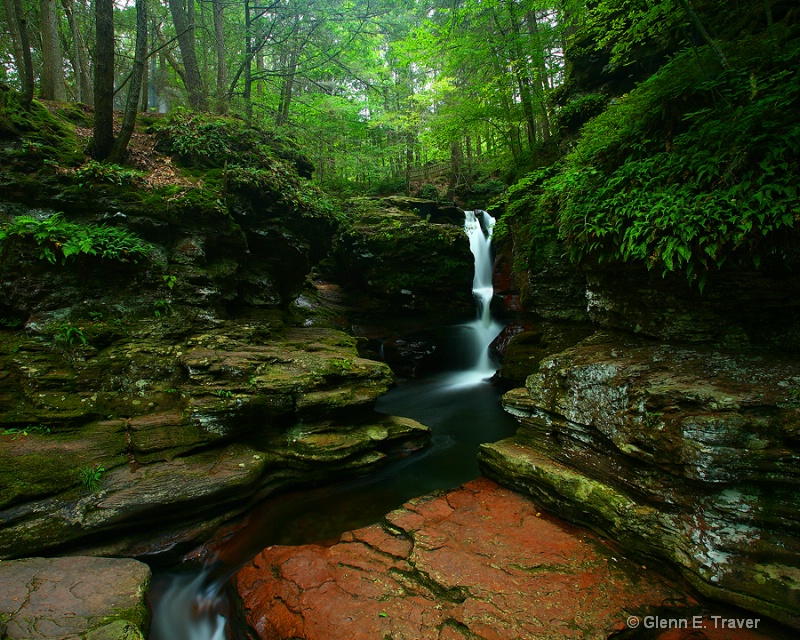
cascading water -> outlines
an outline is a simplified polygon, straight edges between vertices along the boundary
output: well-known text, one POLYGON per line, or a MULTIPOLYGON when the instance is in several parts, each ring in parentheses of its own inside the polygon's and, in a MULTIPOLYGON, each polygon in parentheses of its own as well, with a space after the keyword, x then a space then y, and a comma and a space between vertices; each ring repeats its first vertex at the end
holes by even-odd
POLYGON ((493 294, 492 276, 493 268, 491 237, 496 220, 485 211, 466 211, 465 216, 465 227, 474 259, 473 295, 476 301, 477 317, 471 322, 461 326, 465 335, 463 346, 465 361, 470 364, 468 370, 450 373, 450 384, 457 386, 477 384, 493 376, 497 369, 489 354, 489 346, 502 329, 502 325, 492 318, 490 307, 493 294))
POLYGON ((479 475, 476 455, 478 444, 510 436, 516 429, 516 421, 501 410, 496 390, 485 381, 497 371, 487 349, 503 326, 491 317, 490 304, 493 295, 491 241, 495 220, 485 211, 466 212, 465 227, 475 264, 473 291, 477 310, 475 319, 456 328, 461 334, 458 359, 467 366, 424 379, 409 381, 386 394, 375 404, 379 412, 413 418, 431 427, 433 434, 432 444, 424 451, 395 462, 377 474, 339 485, 285 496, 287 502, 281 506, 270 505, 256 519, 261 521, 242 535, 248 539, 241 550, 229 550, 227 560, 202 569, 197 573, 160 574, 153 610, 150 640, 224 640, 226 621, 220 609, 225 609, 223 585, 236 568, 269 544, 302 544, 340 534, 328 531, 319 535, 309 531, 299 535, 284 535, 286 529, 310 514, 320 521, 334 521, 342 513, 357 514, 357 521, 342 521, 340 531, 366 526, 410 499, 436 490, 453 488, 479 475))

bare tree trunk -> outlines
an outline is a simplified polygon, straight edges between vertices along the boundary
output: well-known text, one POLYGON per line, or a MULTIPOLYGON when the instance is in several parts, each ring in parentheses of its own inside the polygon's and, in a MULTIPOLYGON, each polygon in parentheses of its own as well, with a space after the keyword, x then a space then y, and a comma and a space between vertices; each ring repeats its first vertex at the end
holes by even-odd
POLYGON ((223 0, 213 0, 213 11, 215 38, 216 64, 217 64, 216 75, 216 104, 215 106, 217 113, 226 113, 229 103, 227 88, 228 78, 228 70, 225 52, 224 28, 225 24, 224 17, 224 4, 223 0))
POLYGON ((55 0, 40 0, 40 29, 42 44, 42 68, 40 94, 43 100, 66 100, 66 95, 63 67, 63 58, 58 28, 58 15, 55 0))
POLYGON ((551 133, 551 125, 545 96, 550 89, 550 81, 545 62, 545 51, 540 39, 540 33, 537 18, 534 11, 527 12, 529 32, 537 41, 541 54, 538 61, 538 72, 541 89, 535 91, 539 98, 541 119, 540 126, 541 135, 543 140, 549 140, 551 133))
POLYGON ((243 96, 245 103, 245 116, 248 123, 252 123, 252 68, 253 46, 251 14, 250 0, 245 0, 245 52, 244 83, 243 96))
POLYGON ((5 0, 6 13, 13 42, 14 50, 14 56, 21 83, 21 98, 23 106, 26 110, 30 107, 33 97, 34 82, 32 61, 27 23, 22 8, 21 0, 5 0))
POLYGON ((176 31, 184 69, 184 82, 187 90, 189 105, 194 109, 201 111, 208 111, 207 99, 202 87, 202 81, 194 47, 195 33, 195 27, 193 17, 193 0, 188 0, 188 11, 187 4, 184 0, 169 0, 169 5, 176 31))
POLYGON ((697 31, 706 43, 711 49, 717 57, 723 69, 729 70, 730 66, 726 58, 721 50, 711 37, 693 7, 689 0, 680 0, 680 2, 697 31))
POLYGON ((297 66, 297 50, 294 46, 290 52, 281 93, 278 111, 276 118, 276 124, 279 128, 288 122, 289 112, 293 91, 297 66))
POLYGON ((150 64, 146 59, 143 71, 142 84, 140 95, 140 110, 143 112, 147 112, 149 108, 150 80, 150 64))
POLYGON ((115 141, 107 160, 112 163, 120 163, 123 159, 135 126, 139 101, 147 59, 147 13, 146 0, 136 0, 137 29, 134 60, 124 114, 120 132, 115 141))
POLYGON ((24 55, 18 20, 15 11, 14 0, 4 0, 5 12, 13 47, 13 54, 16 67, 20 76, 21 80, 25 72, 24 63, 24 55))
POLYGON ((95 159, 103 160, 109 155, 114 141, 113 128, 114 65, 114 25, 113 16, 114 0, 95 0, 96 32, 94 94, 95 98, 94 104, 95 116, 92 145, 92 154, 95 159))
POLYGON ((74 0, 61 0, 70 28, 73 41, 73 65, 75 76, 76 97, 78 102, 89 104, 93 104, 93 97, 91 75, 86 44, 75 19, 74 6, 74 0))

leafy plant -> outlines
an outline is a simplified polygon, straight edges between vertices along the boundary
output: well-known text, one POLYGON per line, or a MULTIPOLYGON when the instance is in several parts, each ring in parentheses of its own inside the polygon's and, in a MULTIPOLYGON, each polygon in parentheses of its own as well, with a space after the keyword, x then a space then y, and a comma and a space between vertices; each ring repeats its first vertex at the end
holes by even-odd
POLYGON ((39 424, 34 424, 19 428, 7 428, 0 431, 0 434, 14 436, 15 439, 21 436, 27 436, 31 434, 44 435, 51 433, 51 428, 45 425, 39 424))
POLYGON ((354 366, 353 360, 349 358, 336 358, 331 360, 331 365, 334 370, 340 374, 346 373, 352 370, 354 366))
POLYGON ((95 160, 91 160, 74 170, 74 174, 81 182, 108 183, 120 186, 132 185, 138 182, 140 178, 140 173, 132 169, 127 169, 119 165, 101 163, 95 160))
POLYGON ((84 345, 86 345, 88 341, 82 329, 72 325, 67 322, 61 322, 53 327, 53 336, 55 341, 59 343, 64 343, 68 345, 72 345, 77 341, 84 345))
POLYGON ((223 398, 230 398, 234 395, 233 394, 230 390, 219 389, 215 392, 218 397, 223 398))
POLYGON ((16 239, 31 241, 40 248, 40 257, 55 265, 60 258, 62 265, 75 256, 90 256, 122 262, 136 262, 149 253, 151 247, 133 233, 123 228, 94 224, 85 225, 66 220, 59 212, 48 217, 40 218, 27 215, 18 216, 0 228, 0 254, 16 239))
POLYGON ((158 318, 163 316, 170 315, 173 311, 173 309, 170 301, 165 299, 158 299, 153 302, 153 312, 155 317, 158 318))
POLYGON ((81 483, 88 491, 95 491, 99 489, 100 484, 105 468, 96 463, 94 466, 88 467, 84 467, 79 470, 79 474, 81 483))
MULTIPOLYGON (((712 54, 701 50, 682 54, 583 128, 583 137, 573 152, 552 173, 534 172, 510 189, 505 198, 506 215, 499 226, 501 235, 511 221, 532 252, 558 236, 573 261, 638 262, 664 272, 681 271, 702 290, 708 270, 721 267, 732 255, 747 258, 757 267, 765 255, 783 255, 792 250, 789 244, 781 245, 780 231, 793 227, 800 205, 797 181, 800 170, 800 122, 784 116, 800 99, 800 76, 789 70, 799 51, 789 51, 782 61, 763 52, 764 70, 719 71, 708 76, 712 54)), ((748 65, 759 65, 758 49, 749 52, 748 65)))
POLYGON ((173 275, 169 274, 162 275, 163 280, 168 289, 173 289, 177 281, 177 277, 173 275))

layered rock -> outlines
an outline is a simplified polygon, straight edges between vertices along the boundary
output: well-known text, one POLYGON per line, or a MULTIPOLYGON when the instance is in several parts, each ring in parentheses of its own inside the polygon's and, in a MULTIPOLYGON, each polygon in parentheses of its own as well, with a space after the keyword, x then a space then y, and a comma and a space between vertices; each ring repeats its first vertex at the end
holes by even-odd
POLYGON ((372 468, 388 460, 394 450, 422 447, 428 430, 414 421, 375 414, 371 404, 393 382, 387 365, 357 357, 354 339, 332 329, 271 329, 261 321, 229 321, 208 331, 170 340, 157 320, 138 327, 136 334, 102 349, 80 344, 59 347, 21 333, 4 334, 0 346, 0 421, 2 446, 0 450, 0 557, 17 557, 77 545, 115 553, 145 555, 164 552, 197 542, 221 521, 245 509, 249 499, 284 488, 372 468))
POLYGON ((680 594, 657 574, 629 560, 594 535, 541 513, 532 501, 481 478, 453 491, 416 499, 387 516, 384 523, 344 534, 334 546, 269 547, 235 575, 235 586, 241 599, 243 632, 262 639, 295 638, 334 640, 357 637, 388 637, 412 640, 435 638, 603 638, 625 629, 628 616, 657 612, 689 615, 680 594))
POLYGON ((586 309, 591 320, 606 328, 628 331, 664 340, 697 344, 704 343, 733 348, 760 346, 797 351, 800 347, 800 283, 793 268, 786 265, 763 265, 761 270, 732 265, 708 274, 704 288, 687 284, 685 279, 675 274, 667 276, 632 265, 591 269, 586 278, 586 309))
POLYGON ((149 618, 145 597, 150 580, 149 566, 134 560, 84 557, 63 558, 32 558, 0 562, 0 636, 9 640, 59 640, 65 638, 85 640, 141 640, 146 637, 149 618))
POLYGON ((537 372, 528 378, 526 388, 513 390, 504 397, 504 405, 522 425, 514 439, 481 446, 480 461, 486 474, 516 489, 530 494, 547 509, 602 532, 641 556, 653 556, 674 563, 700 592, 800 627, 800 536, 798 499, 800 423, 800 363, 761 354, 740 354, 648 342, 637 338, 599 334, 570 349, 542 361, 537 372))

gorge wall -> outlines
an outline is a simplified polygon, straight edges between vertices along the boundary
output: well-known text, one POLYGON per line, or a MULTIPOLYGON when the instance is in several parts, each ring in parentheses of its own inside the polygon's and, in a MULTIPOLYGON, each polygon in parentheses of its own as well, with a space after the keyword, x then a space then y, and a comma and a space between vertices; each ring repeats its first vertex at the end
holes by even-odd
MULTIPOLYGON (((505 278, 504 299, 520 302, 508 345, 500 378, 519 386, 504 395, 503 405, 521 424, 514 438, 481 447, 480 459, 485 475, 529 495, 555 513, 605 534, 635 555, 675 567, 700 593, 800 627, 800 505, 797 488, 800 477, 800 363, 797 357, 798 281, 789 268, 731 268, 712 274, 702 294, 681 281, 626 267, 577 271, 552 251, 544 261, 516 274, 516 282, 505 278)), ((512 259, 497 260, 500 271, 512 259)))

